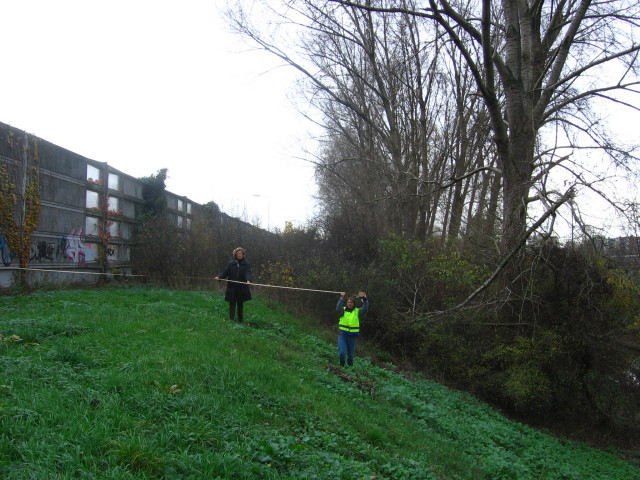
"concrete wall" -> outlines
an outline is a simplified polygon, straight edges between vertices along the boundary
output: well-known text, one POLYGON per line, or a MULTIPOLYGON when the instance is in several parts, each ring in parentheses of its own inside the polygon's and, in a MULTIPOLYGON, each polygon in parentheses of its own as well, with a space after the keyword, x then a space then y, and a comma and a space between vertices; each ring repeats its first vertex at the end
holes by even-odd
MULTIPOLYGON (((108 271, 131 272, 130 256, 134 232, 143 203, 143 182, 102 162, 98 162, 87 158, 0 122, 0 166, 7 171, 15 185, 20 185, 24 171, 24 164, 34 162, 36 140, 41 189, 41 211, 37 228, 32 235, 29 268, 40 270, 41 277, 45 270, 59 270, 63 272, 59 277, 70 277, 69 271, 97 273, 100 269, 98 262, 98 247, 100 243, 98 228, 104 210, 100 205, 108 198, 107 218, 111 224, 109 228, 111 235, 108 252, 108 271)), ((188 228, 191 222, 194 203, 186 197, 166 192, 168 212, 175 217, 176 228, 188 228)), ((7 248, 4 232, 0 229, 0 287, 7 287, 13 283, 18 261, 7 248)), ((83 281, 90 281, 98 276, 86 274, 76 276, 83 281)), ((38 281, 37 272, 29 272, 34 279, 38 281)))

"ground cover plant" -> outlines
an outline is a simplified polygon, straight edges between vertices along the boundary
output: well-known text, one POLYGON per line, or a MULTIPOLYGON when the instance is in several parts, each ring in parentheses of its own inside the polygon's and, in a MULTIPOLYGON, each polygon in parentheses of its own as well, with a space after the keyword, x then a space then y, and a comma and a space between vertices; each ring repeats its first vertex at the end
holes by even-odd
POLYGON ((615 453, 591 449, 583 444, 565 441, 508 420, 473 398, 426 380, 410 380, 395 372, 391 364, 381 369, 360 356, 352 369, 337 368, 335 345, 312 334, 302 319, 296 318, 276 303, 258 298, 248 304, 244 326, 227 321, 227 306, 219 292, 189 291, 137 287, 40 292, 29 295, 0 297, 0 477, 8 479, 214 479, 218 478, 255 479, 566 479, 640 479, 640 468, 617 457, 615 453))

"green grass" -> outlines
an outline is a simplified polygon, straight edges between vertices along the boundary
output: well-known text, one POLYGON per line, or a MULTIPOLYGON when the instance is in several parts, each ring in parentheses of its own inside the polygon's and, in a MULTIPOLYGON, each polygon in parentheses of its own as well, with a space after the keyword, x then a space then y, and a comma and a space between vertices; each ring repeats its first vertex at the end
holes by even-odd
POLYGON ((336 346, 308 333, 302 322, 277 305, 258 298, 246 305, 246 325, 238 326, 227 320, 227 305, 218 292, 176 291, 152 288, 48 291, 27 296, 0 296, 0 417, 0 478, 7 479, 375 479, 566 479, 640 479, 640 468, 602 451, 552 437, 505 418, 473 398, 429 381, 410 381, 359 356, 353 369, 337 369, 336 346))

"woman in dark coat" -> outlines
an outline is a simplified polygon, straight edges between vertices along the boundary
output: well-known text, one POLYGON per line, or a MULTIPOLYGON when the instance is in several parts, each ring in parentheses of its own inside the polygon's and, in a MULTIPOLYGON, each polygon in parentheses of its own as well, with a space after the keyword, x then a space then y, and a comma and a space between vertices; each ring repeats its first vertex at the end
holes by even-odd
POLYGON ((233 259, 227 266, 224 271, 214 278, 214 280, 228 279, 225 296, 225 300, 229 303, 229 317, 234 322, 236 310, 238 315, 238 321, 243 323, 243 302, 251 300, 251 292, 248 285, 251 283, 251 266, 245 257, 245 251, 242 247, 238 247, 233 252, 233 259), (235 283, 237 282, 245 282, 243 283, 235 283))

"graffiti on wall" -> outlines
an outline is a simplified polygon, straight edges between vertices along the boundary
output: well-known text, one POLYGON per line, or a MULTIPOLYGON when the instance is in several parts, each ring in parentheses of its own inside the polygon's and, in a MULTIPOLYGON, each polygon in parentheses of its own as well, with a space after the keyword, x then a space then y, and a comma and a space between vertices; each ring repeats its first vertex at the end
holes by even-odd
POLYGON ((64 256, 64 259, 72 263, 76 263, 81 267, 86 265, 86 245, 84 235, 84 228, 73 229, 72 234, 63 236, 61 242, 60 249, 64 256))
POLYGON ((43 262, 46 260, 54 261, 55 257, 55 243, 48 243, 44 241, 40 241, 31 244, 30 251, 29 261, 34 261, 43 262))
MULTIPOLYGON (((98 244, 85 243, 85 233, 83 228, 74 228, 70 234, 65 235, 57 242, 53 242, 41 240, 32 242, 30 248, 29 262, 41 263, 52 262, 61 262, 74 264, 78 267, 85 267, 88 262, 98 261, 98 244)), ((0 233, 0 252, 2 264, 7 267, 10 266, 15 256, 10 250, 4 236, 0 233)), ((116 254, 115 248, 110 247, 107 253, 111 260, 116 254)))
POLYGON ((9 267, 14 257, 13 253, 10 250, 7 244, 6 240, 4 236, 0 234, 0 253, 3 265, 9 267))
POLYGON ((50 262, 67 262, 72 263, 80 267, 84 267, 88 262, 95 261, 97 257, 96 248, 91 244, 85 243, 85 233, 83 228, 74 228, 71 233, 63 236, 57 243, 53 242, 40 241, 32 243, 31 250, 30 261, 39 263, 50 262))

